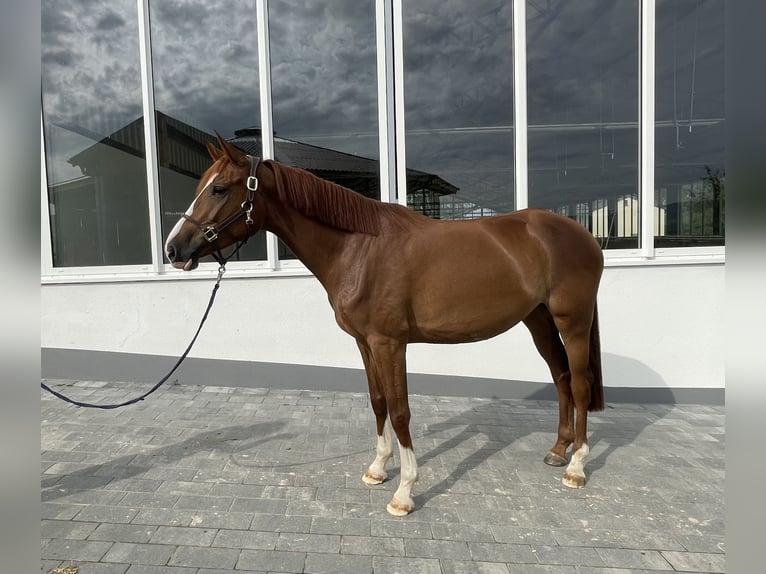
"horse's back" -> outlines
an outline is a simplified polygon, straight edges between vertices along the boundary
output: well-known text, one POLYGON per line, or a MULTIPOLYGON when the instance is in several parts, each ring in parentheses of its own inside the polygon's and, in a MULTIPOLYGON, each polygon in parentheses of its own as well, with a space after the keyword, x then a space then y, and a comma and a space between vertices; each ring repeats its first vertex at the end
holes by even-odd
POLYGON ((553 282, 562 275, 585 274, 599 278, 603 267, 603 254, 597 241, 586 228, 573 219, 542 209, 530 208, 498 217, 498 228, 514 229, 520 221, 524 222, 529 243, 534 243, 539 251, 538 256, 546 260, 546 266, 553 282))

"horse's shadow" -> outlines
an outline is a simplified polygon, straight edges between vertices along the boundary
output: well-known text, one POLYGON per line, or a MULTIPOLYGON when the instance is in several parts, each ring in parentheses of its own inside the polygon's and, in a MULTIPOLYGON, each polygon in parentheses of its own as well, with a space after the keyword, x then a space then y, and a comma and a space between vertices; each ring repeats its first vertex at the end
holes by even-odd
POLYGON ((294 438, 297 434, 280 432, 286 425, 287 421, 274 421, 245 425, 238 425, 211 429, 195 434, 180 442, 156 448, 147 447, 145 451, 136 452, 99 464, 95 464, 64 475, 50 475, 42 479, 41 484, 43 489, 41 500, 44 502, 103 487, 116 479, 140 478, 144 473, 159 464, 172 466, 176 462, 200 452, 216 451, 230 457, 272 441, 290 439, 294 438))
MULTIPOLYGON (((506 411, 510 414, 519 403, 498 398, 478 404, 445 420, 429 424, 419 437, 431 440, 445 434, 450 436, 428 451, 419 453, 417 458, 420 469, 425 468, 428 463, 458 450, 473 451, 453 466, 450 474, 430 485, 427 490, 413 496, 417 508, 422 507, 435 497, 451 492, 454 486, 470 472, 475 470, 507 449, 519 444, 532 433, 549 435, 549 442, 539 452, 537 471, 545 466, 542 461, 547 450, 555 443, 558 407, 555 388, 552 384, 525 397, 525 401, 539 401, 550 409, 551 415, 522 426, 507 424, 491 424, 498 414, 506 411), (477 435, 483 435, 485 440, 481 446, 476 446, 477 435)), ((599 471, 605 468, 609 457, 617 450, 630 445, 650 425, 663 416, 664 408, 652 409, 652 415, 630 417, 630 422, 621 424, 619 417, 621 402, 610 402, 609 388, 605 388, 606 408, 603 413, 590 413, 588 431, 591 456, 586 465, 586 475, 596 481, 599 471)), ((642 373, 648 385, 652 387, 650 403, 668 404, 668 411, 675 401, 673 394, 658 374, 638 361, 614 355, 605 356, 607 366, 618 368, 629 367, 642 373)), ((564 468, 548 467, 558 479, 563 476, 564 468)), ((640 407, 634 403, 628 408, 632 413, 641 415, 640 407)), ((528 445, 524 445, 524 453, 528 453, 528 445)), ((515 470, 524 470, 518 466, 515 470)))

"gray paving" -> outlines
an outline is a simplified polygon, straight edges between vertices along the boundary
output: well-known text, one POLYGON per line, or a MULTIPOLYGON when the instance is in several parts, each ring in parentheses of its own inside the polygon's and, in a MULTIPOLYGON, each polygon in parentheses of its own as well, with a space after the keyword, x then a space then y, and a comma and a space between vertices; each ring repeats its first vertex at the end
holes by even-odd
MULTIPOLYGON (((217 380, 210 386, 172 385, 136 405, 108 411, 72 407, 43 392, 41 399, 41 477, 42 483, 41 572, 74 565, 80 574, 205 574, 270 572, 451 574, 478 573, 621 574, 631 572, 724 572, 724 410, 723 406, 618 404, 589 417, 591 455, 586 489, 572 491, 561 484, 562 469, 545 466, 541 459, 555 438, 557 405, 549 401, 480 399, 413 395, 411 428, 421 475, 414 492, 417 509, 405 518, 392 517, 384 510, 398 480, 398 455, 389 464, 390 481, 371 488, 360 480, 374 453, 374 421, 366 393, 331 392, 229 387, 217 380)), ((144 392, 148 385, 48 379, 47 383, 79 400, 103 403, 118 402, 144 392)))

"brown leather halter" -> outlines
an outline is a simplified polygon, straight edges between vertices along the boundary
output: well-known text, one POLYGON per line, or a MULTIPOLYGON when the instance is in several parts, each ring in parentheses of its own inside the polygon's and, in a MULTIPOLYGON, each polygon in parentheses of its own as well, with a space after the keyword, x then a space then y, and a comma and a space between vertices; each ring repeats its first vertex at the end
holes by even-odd
POLYGON ((240 209, 236 211, 219 224, 203 224, 186 213, 181 216, 200 229, 208 243, 215 244, 221 232, 243 216, 248 227, 248 232, 244 240, 238 243, 237 247, 229 256, 224 258, 219 248, 213 255, 222 266, 238 252, 251 236, 259 230, 253 230, 254 221, 251 216, 255 194, 258 188, 258 180, 256 176, 257 167, 260 161, 258 157, 247 155, 250 166, 250 174, 246 181, 246 194, 245 199, 240 205, 240 209))

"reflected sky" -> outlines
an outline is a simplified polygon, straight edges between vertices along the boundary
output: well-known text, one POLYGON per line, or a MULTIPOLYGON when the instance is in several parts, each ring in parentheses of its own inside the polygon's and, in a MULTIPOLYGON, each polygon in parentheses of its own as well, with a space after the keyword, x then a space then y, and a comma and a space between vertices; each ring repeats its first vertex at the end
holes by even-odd
POLYGON ((225 137, 232 137, 237 129, 260 125, 260 117, 256 9, 251 0, 155 0, 150 3, 150 12, 155 88, 155 105, 157 110, 209 133, 217 130, 225 137))
POLYGON ((375 2, 371 0, 332 0, 308 2, 301 0, 270 0, 269 5, 269 20, 271 43, 273 123, 276 133, 283 137, 371 158, 378 158, 377 63, 375 21, 375 2))
POLYGON ((480 0, 468 3, 457 0, 417 0, 403 4, 404 46, 404 85, 407 167, 437 174, 460 189, 454 200, 473 203, 498 212, 511 211, 513 207, 513 99, 512 20, 511 3, 500 0, 480 0))
POLYGON ((68 126, 75 126, 103 135, 119 129, 141 115, 141 93, 136 4, 133 0, 117 0, 107 3, 97 0, 42 0, 42 85, 46 117, 51 122, 68 126))
POLYGON ((638 31, 638 0, 529 1, 527 3, 527 38, 528 122, 531 128, 538 124, 625 122, 636 122, 638 117, 638 60, 639 56, 638 31))

